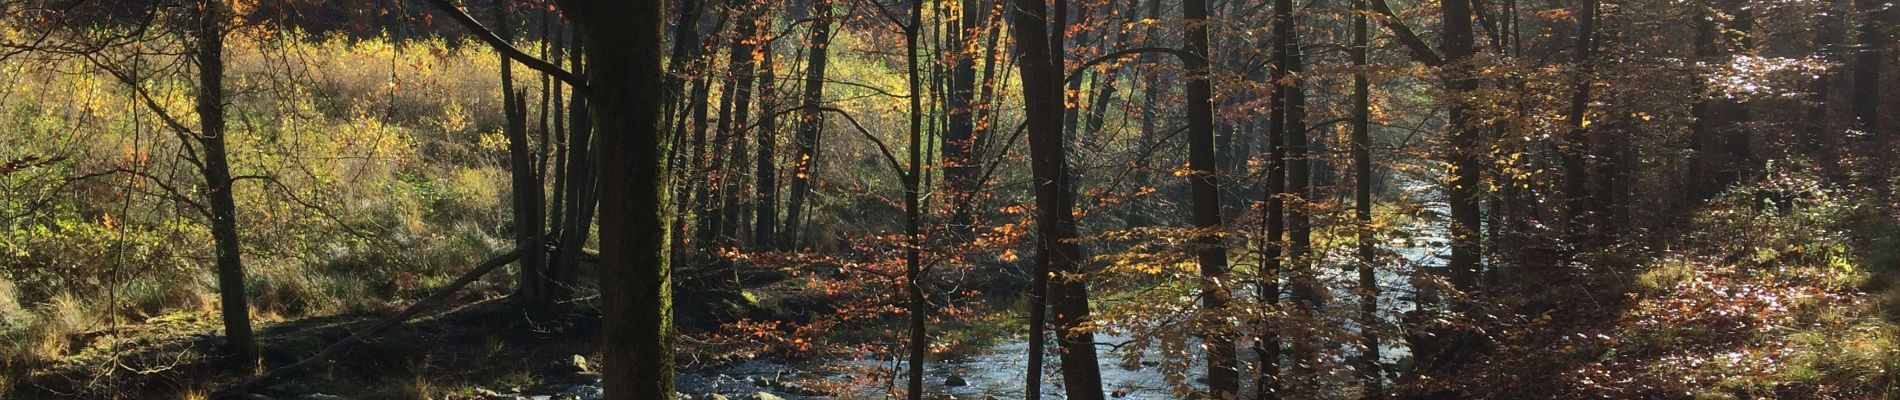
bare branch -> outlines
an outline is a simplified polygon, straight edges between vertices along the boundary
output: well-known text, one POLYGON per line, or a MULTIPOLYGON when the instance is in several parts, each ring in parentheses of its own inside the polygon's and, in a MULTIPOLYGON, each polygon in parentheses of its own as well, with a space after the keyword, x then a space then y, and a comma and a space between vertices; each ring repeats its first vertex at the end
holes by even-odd
POLYGON ((1385 0, 1368 0, 1369 5, 1378 14, 1375 19, 1383 26, 1390 30, 1398 41, 1410 49, 1415 59, 1430 66, 1441 66, 1446 63, 1443 57, 1399 19, 1385 0))
POLYGON ((424 0, 429 4, 445 12, 471 32, 478 38, 494 47, 499 53, 520 63, 527 67, 550 75, 565 82, 576 90, 585 93, 588 87, 585 79, 555 65, 530 55, 517 48, 477 21, 472 16, 449 0, 424 0))
POLYGON ((849 122, 866 138, 874 143, 898 176, 908 179, 909 174, 884 142, 869 131, 862 125, 850 114, 844 110, 832 107, 820 107, 821 110, 838 114, 842 116, 849 122))
POLYGON ((1179 58, 1189 57, 1189 53, 1181 49, 1161 47, 1141 47, 1121 50, 1102 55, 1086 61, 1073 70, 1068 72, 1064 81, 1065 85, 1081 76, 1081 72, 1100 64, 1115 60, 1123 57, 1147 53, 1161 53, 1173 55, 1179 58))

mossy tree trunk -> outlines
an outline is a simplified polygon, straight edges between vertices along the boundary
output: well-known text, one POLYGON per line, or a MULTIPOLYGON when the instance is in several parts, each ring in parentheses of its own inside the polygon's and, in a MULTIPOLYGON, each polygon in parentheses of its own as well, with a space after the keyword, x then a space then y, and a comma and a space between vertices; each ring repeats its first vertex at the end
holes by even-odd
POLYGON ((599 171, 601 260, 599 281, 603 316, 603 382, 607 400, 664 399, 674 396, 673 328, 671 296, 670 241, 670 193, 666 169, 668 146, 663 138, 662 99, 666 86, 661 70, 662 10, 659 0, 570 0, 560 4, 590 42, 584 52, 588 65, 588 102, 599 139, 599 171))

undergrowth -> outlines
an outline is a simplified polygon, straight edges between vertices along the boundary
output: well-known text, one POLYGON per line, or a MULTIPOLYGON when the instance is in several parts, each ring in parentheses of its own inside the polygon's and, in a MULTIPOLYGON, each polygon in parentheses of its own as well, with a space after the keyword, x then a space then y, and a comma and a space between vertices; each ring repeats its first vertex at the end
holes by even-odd
POLYGON ((1629 283, 1598 288, 1597 293, 1624 292, 1625 300, 1585 304, 1574 298, 1568 301, 1574 321, 1546 316, 1496 330, 1497 348, 1459 384, 1460 392, 1482 396, 1510 393, 1551 398, 1683 398, 1706 399, 1789 398, 1881 398, 1900 389, 1900 335, 1891 310, 1900 290, 1890 283, 1900 266, 1894 263, 1900 248, 1892 245, 1900 228, 1890 208, 1873 201, 1871 193, 1843 191, 1806 172, 1775 168, 1763 180, 1732 189, 1711 202, 1690 220, 1684 234, 1653 258, 1623 275, 1629 283))

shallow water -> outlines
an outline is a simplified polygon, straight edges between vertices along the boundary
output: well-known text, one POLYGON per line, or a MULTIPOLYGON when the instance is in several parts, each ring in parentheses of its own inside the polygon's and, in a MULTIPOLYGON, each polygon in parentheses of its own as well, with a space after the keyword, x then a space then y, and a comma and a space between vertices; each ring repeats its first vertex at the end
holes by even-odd
MULTIPOLYGON (((1018 338, 996 344, 980 354, 953 360, 934 362, 926 366, 926 390, 933 395, 948 395, 958 399, 982 399, 990 396, 1000 399, 1022 398, 1026 374, 1028 342, 1018 338), (945 381, 953 376, 964 378, 967 385, 946 388, 945 381)), ((1380 269, 1376 275, 1381 289, 1378 308, 1391 324, 1399 323, 1394 318, 1414 308, 1412 288, 1408 271, 1442 267, 1447 250, 1446 227, 1433 219, 1427 218, 1401 229, 1402 239, 1386 243, 1386 249, 1398 255, 1403 265, 1380 269)), ((790 399, 810 398, 758 383, 790 377, 847 381, 848 377, 762 360, 755 360, 728 367, 679 374, 679 391, 697 396, 707 393, 720 393, 740 399, 744 395, 763 390, 790 399)), ((1150 363, 1132 370, 1121 368, 1123 360, 1116 352, 1100 351, 1103 389, 1122 396, 1113 398, 1140 400, 1178 400, 1163 373, 1150 363)), ((1435 188, 1421 182, 1400 182, 1408 196, 1426 201, 1426 212, 1444 215, 1449 211, 1435 188)), ((1064 399, 1056 357, 1051 353, 1044 366, 1043 397, 1050 399, 1064 399)), ((1402 346, 1402 341, 1388 339, 1381 345, 1381 359, 1390 364, 1409 356, 1409 349, 1402 346)), ((1195 366, 1185 372, 1191 386, 1204 387, 1205 362, 1196 354, 1195 366)), ((906 365, 900 361, 878 360, 851 360, 845 362, 899 371, 906 365)), ((1356 271, 1331 269, 1324 278, 1336 282, 1356 281, 1356 271)), ((1351 287, 1334 285, 1332 295, 1339 299, 1357 299, 1351 287)), ((1098 334, 1097 341, 1105 343, 1127 342, 1128 337, 1098 334)), ((881 398, 884 388, 866 388, 867 398, 881 398)), ((1143 360, 1161 360, 1162 355, 1151 349, 1143 360)), ((1254 361, 1251 351, 1240 351, 1244 363, 1254 361)), ((892 373, 898 377, 891 387, 903 387, 902 373, 892 373)), ((1347 329, 1358 329, 1349 320, 1347 329)))

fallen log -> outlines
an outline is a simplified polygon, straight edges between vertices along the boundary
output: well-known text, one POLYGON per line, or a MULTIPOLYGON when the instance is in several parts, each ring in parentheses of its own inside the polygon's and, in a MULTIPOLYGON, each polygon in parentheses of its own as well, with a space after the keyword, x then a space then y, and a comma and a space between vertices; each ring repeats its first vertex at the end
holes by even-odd
POLYGON ((495 269, 513 262, 523 254, 522 249, 516 248, 506 253, 486 260, 430 296, 420 300, 394 315, 386 318, 367 328, 328 346, 314 355, 293 363, 272 369, 239 384, 218 390, 211 397, 220 399, 237 397, 249 391, 263 386, 271 381, 301 372, 361 343, 367 339, 404 323, 427 309, 447 300, 451 295, 495 269))

